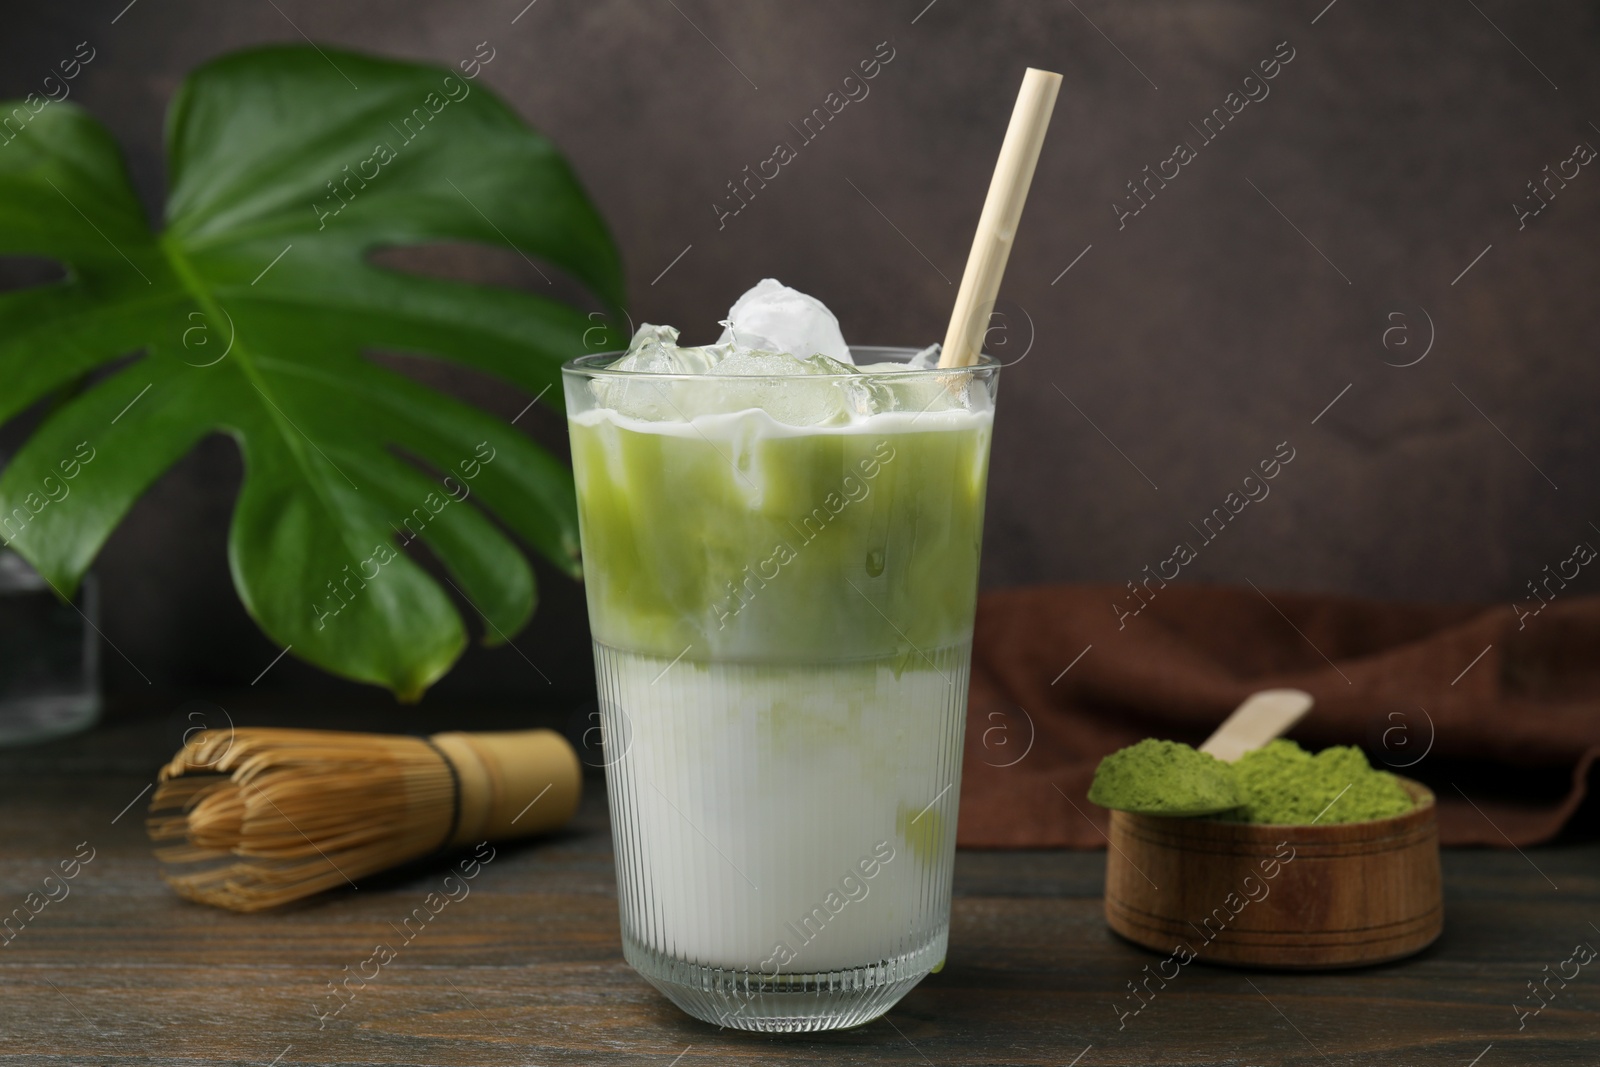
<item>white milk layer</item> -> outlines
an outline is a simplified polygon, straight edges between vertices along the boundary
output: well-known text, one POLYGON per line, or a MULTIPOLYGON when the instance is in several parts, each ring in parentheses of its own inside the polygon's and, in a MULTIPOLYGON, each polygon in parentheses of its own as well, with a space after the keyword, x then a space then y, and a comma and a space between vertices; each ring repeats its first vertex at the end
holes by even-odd
POLYGON ((774 665, 663 660, 596 645, 596 663, 610 764, 607 769, 624 932, 636 945, 681 962, 771 975, 812 973, 866 966, 928 948, 946 933, 970 644, 962 644, 891 659, 774 665))

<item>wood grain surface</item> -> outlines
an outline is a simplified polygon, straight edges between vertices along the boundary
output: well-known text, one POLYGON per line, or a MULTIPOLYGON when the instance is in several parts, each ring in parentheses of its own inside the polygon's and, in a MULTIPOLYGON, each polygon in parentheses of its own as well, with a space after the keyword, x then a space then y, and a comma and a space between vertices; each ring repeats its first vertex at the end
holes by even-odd
POLYGON ((87 841, 95 857, 0 950, 0 1065, 430 1064, 443 1065, 1052 1064, 1414 1065, 1592 1065, 1600 1061, 1600 967, 1584 967, 1533 1016, 1528 983, 1571 968, 1574 945, 1600 942, 1600 849, 1591 843, 1529 851, 1448 851, 1444 857, 1446 927, 1436 945, 1402 964, 1327 974, 1245 972, 1192 964, 1143 1003, 1129 989, 1163 958, 1115 938, 1101 915, 1104 856, 1084 853, 964 853, 958 858, 949 961, 886 1017, 853 1032, 762 1037, 715 1029, 678 1013, 622 961, 602 782, 591 777, 577 820, 557 838, 499 850, 460 899, 439 912, 343 1009, 319 1027, 317 1012, 333 1005, 327 986, 368 958, 378 942, 398 944, 397 926, 449 872, 444 862, 372 880, 274 916, 240 916, 181 901, 161 884, 140 824, 146 796, 118 817, 149 783, 167 738, 153 727, 126 727, 41 749, 0 753, 0 914, 18 906, 87 841))

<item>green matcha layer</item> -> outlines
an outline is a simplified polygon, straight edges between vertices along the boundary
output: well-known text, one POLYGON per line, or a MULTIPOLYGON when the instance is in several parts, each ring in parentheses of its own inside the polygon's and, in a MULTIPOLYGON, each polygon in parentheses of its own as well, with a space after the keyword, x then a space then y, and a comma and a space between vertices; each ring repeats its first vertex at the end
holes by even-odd
POLYGON ((902 655, 915 668, 918 649, 929 650, 968 640, 974 611, 992 416, 967 412, 879 415, 851 428, 785 428, 757 410, 674 423, 645 423, 595 409, 569 421, 592 635, 609 646, 668 657, 786 662, 902 655))

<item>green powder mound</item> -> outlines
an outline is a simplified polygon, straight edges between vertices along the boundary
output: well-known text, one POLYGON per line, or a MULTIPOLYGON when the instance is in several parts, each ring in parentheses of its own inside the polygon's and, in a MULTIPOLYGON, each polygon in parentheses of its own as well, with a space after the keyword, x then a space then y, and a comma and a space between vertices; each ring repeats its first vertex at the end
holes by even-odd
POLYGON ((1208 814, 1235 808, 1242 802, 1230 766, 1185 744, 1148 738, 1105 757, 1097 768, 1087 799, 1105 808, 1159 815, 1193 815, 1208 814))
POLYGON ((1278 740, 1244 755, 1231 766, 1243 804, 1239 809, 1220 816, 1226 820, 1263 824, 1299 825, 1362 822, 1399 815, 1413 808, 1413 801, 1393 774, 1372 768, 1362 750, 1352 746, 1331 747, 1312 756, 1292 741, 1278 740))

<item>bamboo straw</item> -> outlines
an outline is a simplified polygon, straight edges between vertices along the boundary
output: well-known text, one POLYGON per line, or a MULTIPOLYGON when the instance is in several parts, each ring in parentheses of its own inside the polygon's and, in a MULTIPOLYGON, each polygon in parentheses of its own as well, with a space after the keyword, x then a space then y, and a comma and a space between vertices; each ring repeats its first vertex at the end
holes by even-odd
POLYGON ((1034 68, 1027 68, 989 188, 950 321, 938 366, 945 369, 972 366, 978 359, 987 322, 995 302, 1061 82, 1061 75, 1034 68))

